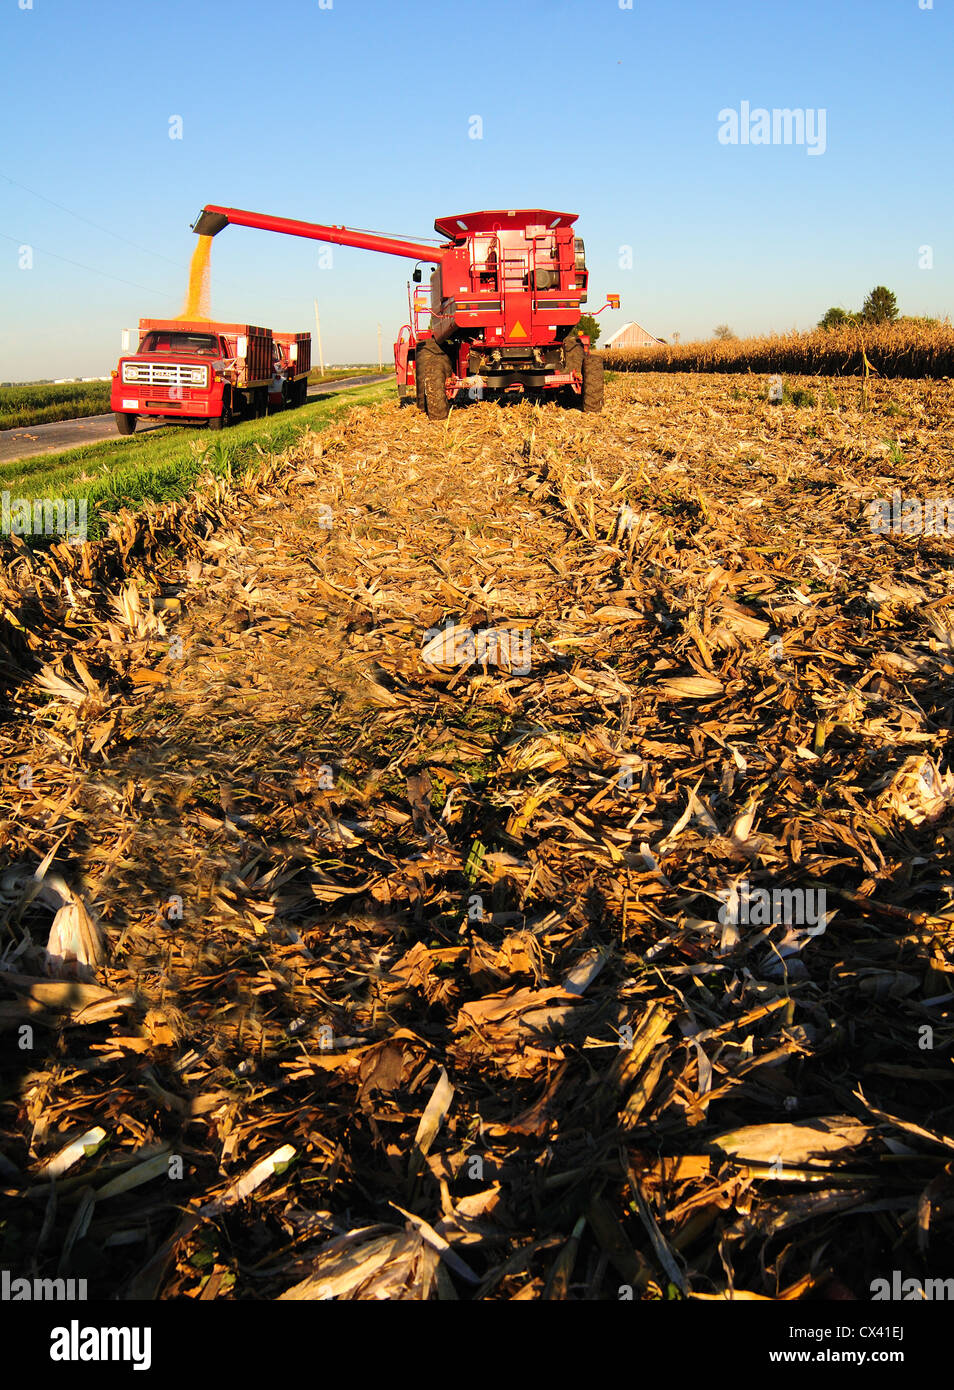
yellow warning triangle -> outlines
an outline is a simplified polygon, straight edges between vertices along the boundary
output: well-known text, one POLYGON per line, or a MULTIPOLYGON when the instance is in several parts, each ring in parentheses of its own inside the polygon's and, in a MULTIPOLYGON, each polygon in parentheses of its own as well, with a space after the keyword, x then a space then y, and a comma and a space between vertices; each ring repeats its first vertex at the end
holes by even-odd
POLYGON ((509 335, 512 338, 527 338, 527 333, 518 319, 514 325, 509 335))

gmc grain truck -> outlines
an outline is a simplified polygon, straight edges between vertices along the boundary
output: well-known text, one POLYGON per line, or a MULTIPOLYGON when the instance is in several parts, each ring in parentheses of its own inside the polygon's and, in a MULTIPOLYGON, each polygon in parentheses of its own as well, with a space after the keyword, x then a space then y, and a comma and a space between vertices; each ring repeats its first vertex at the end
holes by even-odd
POLYGON ((111 403, 119 434, 133 434, 139 417, 204 421, 216 431, 239 419, 261 417, 268 410, 305 403, 310 365, 310 334, 275 334, 269 329, 247 324, 143 318, 139 323, 139 347, 135 354, 124 354, 112 374, 111 403))

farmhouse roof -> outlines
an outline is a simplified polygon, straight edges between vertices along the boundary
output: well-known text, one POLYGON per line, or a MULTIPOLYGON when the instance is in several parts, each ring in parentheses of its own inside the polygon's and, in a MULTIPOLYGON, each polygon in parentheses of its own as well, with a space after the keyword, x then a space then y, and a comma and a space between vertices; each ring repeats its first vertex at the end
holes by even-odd
POLYGON ((607 347, 612 347, 624 341, 629 340, 638 345, 642 344, 660 343, 664 341, 655 336, 635 321, 630 321, 617 330, 609 339, 605 345, 607 347))

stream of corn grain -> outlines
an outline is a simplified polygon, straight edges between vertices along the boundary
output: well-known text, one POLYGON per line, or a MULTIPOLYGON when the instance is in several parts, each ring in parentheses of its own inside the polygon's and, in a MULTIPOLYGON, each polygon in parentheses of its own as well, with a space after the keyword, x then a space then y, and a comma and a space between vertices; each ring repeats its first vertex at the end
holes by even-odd
POLYGON ((190 265, 188 285, 185 304, 179 318, 183 320, 208 320, 210 316, 210 258, 212 237, 199 235, 190 265))

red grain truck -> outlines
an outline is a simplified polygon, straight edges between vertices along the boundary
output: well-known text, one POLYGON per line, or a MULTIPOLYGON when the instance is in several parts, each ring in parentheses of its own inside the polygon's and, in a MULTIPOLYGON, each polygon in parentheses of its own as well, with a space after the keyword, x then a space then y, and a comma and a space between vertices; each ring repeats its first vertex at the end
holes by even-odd
POLYGON ((136 354, 124 354, 112 374, 111 405, 120 434, 132 434, 140 417, 207 421, 210 429, 220 429, 237 419, 263 416, 269 407, 304 403, 308 369, 301 366, 302 359, 310 365, 310 334, 274 335, 270 329, 247 324, 143 318, 139 324, 140 343, 136 354), (288 343, 296 345, 295 360, 288 361, 288 343), (276 377, 282 381, 275 392, 276 377))

